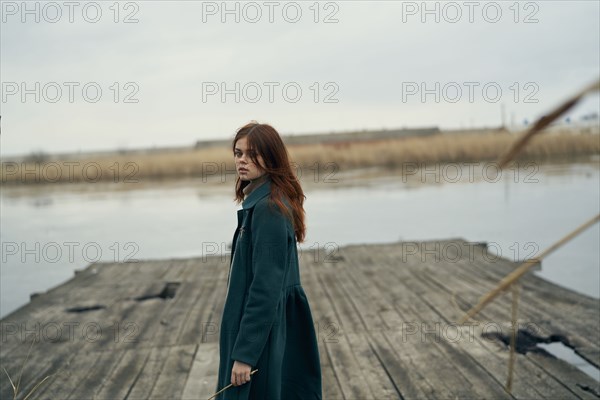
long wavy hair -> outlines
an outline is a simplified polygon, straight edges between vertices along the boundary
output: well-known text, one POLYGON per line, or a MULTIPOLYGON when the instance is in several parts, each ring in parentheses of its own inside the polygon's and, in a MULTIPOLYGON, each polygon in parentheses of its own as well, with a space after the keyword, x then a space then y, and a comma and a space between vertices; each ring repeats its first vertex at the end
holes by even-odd
MULTIPOLYGON (((271 178, 271 189, 270 200, 276 204, 282 212, 292 221, 297 241, 301 243, 305 240, 305 213, 303 204, 306 197, 289 161, 289 154, 279 134, 272 126, 253 121, 238 129, 232 143, 232 151, 235 152, 235 145, 240 138, 246 137, 248 149, 252 160, 257 167, 265 171, 271 178), (283 195, 287 198, 292 210, 292 214, 282 201, 283 195), (258 163, 258 154, 262 157, 264 165, 258 163)), ((244 200, 243 189, 251 182, 241 180, 238 175, 236 182, 234 199, 238 204, 244 200)))

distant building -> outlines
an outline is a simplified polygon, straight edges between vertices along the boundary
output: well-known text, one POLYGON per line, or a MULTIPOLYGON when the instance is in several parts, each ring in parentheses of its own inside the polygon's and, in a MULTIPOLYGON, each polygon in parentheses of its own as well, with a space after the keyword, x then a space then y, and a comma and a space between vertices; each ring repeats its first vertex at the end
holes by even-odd
MULTIPOLYGON (((303 144, 326 143, 368 141, 384 139, 396 139, 400 138, 429 136, 441 133, 438 127, 427 127, 429 128, 393 129, 353 131, 337 133, 302 134, 298 135, 288 135, 282 134, 282 140, 287 144, 303 144)), ((195 149, 229 145, 231 138, 224 140, 200 140, 195 143, 195 149)))

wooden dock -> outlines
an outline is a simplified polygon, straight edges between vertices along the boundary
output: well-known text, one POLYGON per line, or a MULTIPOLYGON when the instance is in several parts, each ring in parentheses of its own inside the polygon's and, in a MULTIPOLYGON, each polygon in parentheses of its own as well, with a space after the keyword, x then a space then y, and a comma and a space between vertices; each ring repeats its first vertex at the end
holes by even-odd
MULTIPOLYGON (((485 244, 474 245, 459 238, 439 241, 352 245, 337 249, 332 255, 321 250, 301 253, 301 278, 311 306, 318 335, 323 377, 323 399, 461 399, 465 398, 570 399, 599 399, 600 383, 576 367, 543 351, 535 342, 562 341, 598 369, 600 362, 600 301, 547 282, 530 272, 522 279, 518 319, 520 332, 511 394, 504 389, 508 373, 511 293, 505 293, 468 324, 458 326, 453 322, 519 264, 487 252, 485 244)), ((33 346, 20 383, 19 400, 46 376, 52 374, 29 399, 206 399, 215 391, 218 362, 218 333, 226 288, 229 254, 205 258, 146 260, 135 263, 95 263, 76 273, 73 279, 42 294, 32 296, 31 302, 1 320, 0 364, 15 381, 35 335, 38 340, 33 346)), ((13 390, 3 369, 0 380, 0 399, 12 399, 13 390)))

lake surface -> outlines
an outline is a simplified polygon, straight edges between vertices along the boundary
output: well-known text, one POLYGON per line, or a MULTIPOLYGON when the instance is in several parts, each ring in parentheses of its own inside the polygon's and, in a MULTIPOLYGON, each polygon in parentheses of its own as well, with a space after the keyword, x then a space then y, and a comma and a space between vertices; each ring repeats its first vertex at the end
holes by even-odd
MULTIPOLYGON (((328 250, 345 244, 460 238, 474 242, 486 242, 496 254, 515 260, 533 257, 600 212, 600 159, 594 157, 577 163, 532 165, 519 169, 507 170, 498 176, 480 166, 474 167, 451 165, 425 175, 411 171, 358 170, 334 174, 308 174, 302 178, 306 196, 307 236, 301 250, 324 246, 328 250), (462 179, 455 179, 457 170, 461 172, 462 179)), ((27 187, 3 187, 1 195, 1 237, 2 245, 0 318, 28 302, 31 293, 47 290, 73 277, 75 269, 82 269, 94 261, 122 261, 130 259, 158 259, 192 257, 204 254, 226 254, 236 226, 236 211, 240 206, 233 202, 233 177, 221 182, 204 182, 200 179, 148 184, 88 184, 27 187)), ((596 224, 542 261, 542 270, 534 272, 549 280, 595 298, 600 297, 600 226, 596 224)))

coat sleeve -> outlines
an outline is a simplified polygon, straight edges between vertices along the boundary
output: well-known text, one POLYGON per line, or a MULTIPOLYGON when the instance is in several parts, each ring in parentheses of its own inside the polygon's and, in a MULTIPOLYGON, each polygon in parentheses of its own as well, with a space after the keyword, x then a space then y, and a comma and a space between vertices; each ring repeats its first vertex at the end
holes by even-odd
POLYGON ((252 264, 253 278, 249 288, 247 303, 243 312, 238 333, 231 356, 232 360, 238 360, 254 367, 261 355, 272 327, 283 288, 286 271, 288 267, 287 242, 287 220, 275 204, 270 207, 268 201, 260 201, 254 208, 251 224, 252 234, 252 264))

